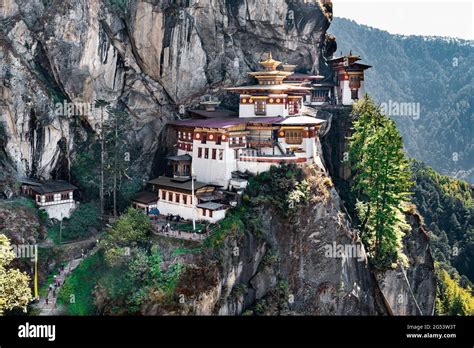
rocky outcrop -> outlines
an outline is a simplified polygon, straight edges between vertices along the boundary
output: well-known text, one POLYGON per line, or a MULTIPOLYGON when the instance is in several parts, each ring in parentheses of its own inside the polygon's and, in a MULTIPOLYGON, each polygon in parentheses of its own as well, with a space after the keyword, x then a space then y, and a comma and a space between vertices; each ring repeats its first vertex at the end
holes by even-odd
MULTIPOLYGON (((249 232, 239 234, 229 233, 220 246, 207 253, 201 253, 188 257, 186 264, 190 266, 181 278, 175 297, 183 300, 179 304, 168 307, 153 303, 146 304, 141 312, 145 314, 161 314, 238 315, 250 310, 258 314, 331 315, 367 315, 376 314, 374 288, 364 249, 341 206, 340 199, 329 178, 324 174, 312 169, 306 173, 313 194, 310 202, 302 207, 288 220, 271 205, 263 206, 254 212, 263 223, 261 233, 257 236, 249 232)), ((160 250, 170 249, 161 245, 160 250)))
POLYGON ((429 237, 426 229, 422 222, 421 216, 416 211, 408 214, 407 221, 411 227, 404 237, 403 242, 404 247, 403 252, 408 257, 409 267, 398 266, 396 270, 389 270, 375 275, 384 300, 387 306, 389 313, 395 315, 434 315, 436 287, 436 278, 434 270, 434 261, 429 248, 429 237))
POLYGON ((84 133, 96 131, 100 110, 93 108, 96 100, 102 100, 125 109, 132 115, 133 121, 130 137, 136 140, 141 147, 140 165, 143 172, 149 172, 152 167, 157 152, 168 146, 162 135, 163 127, 169 120, 177 118, 187 107, 195 105, 201 95, 216 92, 222 87, 241 84, 247 81, 246 72, 256 68, 264 52, 272 50, 275 57, 316 73, 327 73, 327 68, 323 58, 334 50, 333 41, 325 41, 331 15, 318 2, 298 1, 203 0, 161 1, 92 1, 83 0, 47 1, 6 0, 2 5, 0 43, 0 93, 2 101, 0 111, 7 141, 3 148, 13 162, 18 175, 28 175, 46 178, 68 176, 70 163, 74 158, 76 137, 84 138, 84 133), (56 104, 65 101, 88 106, 87 111, 67 114, 56 104))

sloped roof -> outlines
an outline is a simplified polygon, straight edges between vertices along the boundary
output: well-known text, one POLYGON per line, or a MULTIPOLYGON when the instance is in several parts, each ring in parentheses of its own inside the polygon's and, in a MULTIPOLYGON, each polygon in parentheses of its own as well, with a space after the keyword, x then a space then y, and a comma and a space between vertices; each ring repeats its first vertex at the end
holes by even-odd
POLYGON ((25 184, 31 186, 34 191, 40 194, 59 192, 75 190, 77 189, 77 187, 64 180, 55 180, 41 181, 34 179, 21 179, 20 182, 25 184))
POLYGON ((179 126, 197 127, 214 128, 227 128, 246 123, 245 119, 234 117, 230 117, 226 118, 220 118, 198 119, 186 119, 173 121, 168 124, 179 126))
POLYGON ((211 111, 199 109, 196 109, 192 110, 187 111, 193 116, 197 116, 205 118, 217 118, 230 117, 234 117, 238 114, 237 113, 233 111, 222 109, 216 109, 215 111, 211 111))
POLYGON ((189 155, 189 154, 186 154, 182 155, 168 156, 167 159, 173 161, 192 161, 192 156, 189 155))
MULTIPOLYGON (((191 179, 184 181, 177 181, 172 178, 168 177, 161 176, 159 177, 148 181, 148 183, 156 185, 160 187, 174 188, 188 191, 192 191, 192 186, 191 179)), ((197 190, 204 187, 215 187, 218 185, 209 184, 201 182, 194 181, 194 189, 197 190)))
POLYGON ((206 203, 201 203, 196 206, 199 208, 213 210, 218 210, 226 207, 227 206, 221 203, 209 202, 204 202, 206 203))
POLYGON ((145 191, 140 191, 142 192, 138 192, 131 200, 137 202, 145 204, 148 204, 154 202, 156 203, 158 200, 158 196, 156 193, 145 191))
POLYGON ((317 125, 326 122, 325 120, 319 119, 314 117, 306 116, 291 116, 286 118, 282 121, 277 124, 284 125, 305 125, 310 124, 317 125))

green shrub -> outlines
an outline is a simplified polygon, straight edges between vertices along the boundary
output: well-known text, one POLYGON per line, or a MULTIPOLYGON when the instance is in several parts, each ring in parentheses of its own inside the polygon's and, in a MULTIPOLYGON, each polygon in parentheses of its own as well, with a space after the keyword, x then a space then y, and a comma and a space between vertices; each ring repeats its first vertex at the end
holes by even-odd
MULTIPOLYGON (((98 229, 101 225, 101 223, 98 205, 94 203, 82 203, 73 213, 70 219, 63 219, 62 237, 62 241, 81 239, 91 236, 93 229, 98 229)), ((59 227, 55 226, 55 230, 59 227)))

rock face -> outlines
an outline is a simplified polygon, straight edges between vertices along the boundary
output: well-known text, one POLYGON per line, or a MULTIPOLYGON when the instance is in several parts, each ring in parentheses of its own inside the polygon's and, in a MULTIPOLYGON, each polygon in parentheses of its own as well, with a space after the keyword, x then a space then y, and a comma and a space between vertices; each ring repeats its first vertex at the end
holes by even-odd
MULTIPOLYGON (((374 272, 374 282, 378 313, 394 315, 433 315, 436 289, 436 280, 434 270, 434 263, 429 246, 429 235, 418 212, 414 211, 407 214, 407 221, 411 227, 404 237, 403 242, 404 247, 403 252, 408 257, 409 265, 406 269, 400 266, 393 270, 388 270, 382 273, 374 272)), ((331 177, 344 200, 344 206, 348 209, 354 209, 354 202, 349 194, 351 177, 350 169, 342 163, 349 147, 347 139, 351 134, 351 129, 353 118, 350 114, 350 108, 334 108, 320 111, 318 117, 329 120, 327 128, 327 134, 322 140, 324 159, 331 177)))
POLYGON ((19 175, 29 175, 41 177, 67 177, 75 149, 75 136, 79 132, 96 132, 100 111, 93 108, 96 100, 104 100, 114 106, 119 104, 133 116, 133 127, 129 135, 141 144, 141 165, 150 170, 156 154, 167 145, 162 136, 163 126, 186 108, 196 103, 201 95, 214 92, 223 87, 242 84, 247 81, 246 72, 256 68, 264 52, 272 50, 277 59, 290 62, 316 73, 327 73, 323 57, 332 53, 333 44, 326 42, 326 31, 330 22, 330 13, 320 7, 319 2, 291 1, 210 0, 150 1, 102 1, 72 0, 61 1, 21 0, 7 0, 2 3, 0 42, 0 87, 2 124, 7 140, 3 147, 19 175), (67 113, 58 105, 64 101, 87 106, 87 112, 67 113))
POLYGON ((409 260, 410 266, 407 270, 400 266, 394 270, 389 270, 381 274, 376 275, 381 292, 390 314, 397 315, 433 315, 435 306, 436 280, 434 269, 434 262, 429 247, 429 238, 420 216, 417 212, 410 213, 407 220, 411 227, 411 229, 405 236, 403 241, 404 245, 404 252, 407 256, 409 260))

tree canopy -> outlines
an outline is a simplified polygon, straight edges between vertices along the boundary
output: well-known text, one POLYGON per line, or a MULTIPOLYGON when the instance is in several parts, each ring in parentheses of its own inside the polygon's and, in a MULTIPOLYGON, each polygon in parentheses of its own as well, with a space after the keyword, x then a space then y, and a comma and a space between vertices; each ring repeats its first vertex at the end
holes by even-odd
POLYGON ((360 221, 361 236, 373 264, 378 267, 383 268, 393 266, 396 262, 406 260, 401 250, 401 241, 407 226, 404 214, 409 199, 410 175, 408 163, 404 153, 402 140, 394 122, 385 116, 369 97, 365 96, 353 106, 353 115, 356 119, 353 125, 353 133, 350 139, 349 158, 353 172, 353 190, 357 198, 356 210, 360 221))

